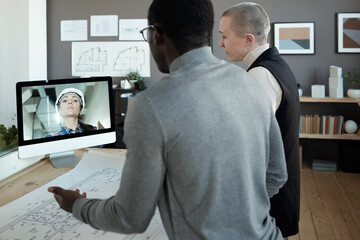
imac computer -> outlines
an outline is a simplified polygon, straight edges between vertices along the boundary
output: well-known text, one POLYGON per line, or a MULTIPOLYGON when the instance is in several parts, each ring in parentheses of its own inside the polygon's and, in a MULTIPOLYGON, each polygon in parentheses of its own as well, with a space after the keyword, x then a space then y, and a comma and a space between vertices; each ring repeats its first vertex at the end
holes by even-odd
POLYGON ((62 167, 75 165, 78 161, 74 154, 73 150, 81 148, 97 146, 115 142, 116 138, 115 128, 114 111, 112 88, 112 77, 97 77, 95 78, 78 78, 36 81, 30 81, 18 82, 16 85, 17 109, 18 131, 19 146, 18 149, 19 158, 25 158, 42 155, 50 154, 50 160, 55 167, 62 167))

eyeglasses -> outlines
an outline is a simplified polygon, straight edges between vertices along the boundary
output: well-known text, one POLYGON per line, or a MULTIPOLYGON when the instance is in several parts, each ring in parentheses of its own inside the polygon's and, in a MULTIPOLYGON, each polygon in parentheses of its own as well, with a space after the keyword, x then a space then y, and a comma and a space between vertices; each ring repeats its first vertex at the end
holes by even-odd
POLYGON ((143 39, 147 42, 148 42, 148 31, 149 29, 153 29, 154 31, 155 27, 154 25, 150 25, 146 27, 139 31, 142 35, 143 39))

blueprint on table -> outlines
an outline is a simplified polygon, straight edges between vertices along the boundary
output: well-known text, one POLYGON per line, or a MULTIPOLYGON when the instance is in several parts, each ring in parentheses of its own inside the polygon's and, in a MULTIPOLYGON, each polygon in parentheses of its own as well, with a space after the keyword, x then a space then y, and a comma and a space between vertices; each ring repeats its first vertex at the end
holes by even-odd
POLYGON ((107 198, 115 194, 119 186, 123 164, 125 157, 103 153, 95 151, 91 151, 85 154, 79 164, 72 170, 49 183, 18 199, 0 208, 0 240, 30 239, 35 240, 39 239, 58 240, 82 239, 91 240, 111 239, 128 240, 164 240, 168 239, 164 230, 158 210, 145 233, 126 235, 96 230, 72 217, 72 215, 60 209, 52 194, 47 192, 47 188, 54 185, 69 189, 79 189, 83 192, 87 192, 87 197, 92 198, 107 198))

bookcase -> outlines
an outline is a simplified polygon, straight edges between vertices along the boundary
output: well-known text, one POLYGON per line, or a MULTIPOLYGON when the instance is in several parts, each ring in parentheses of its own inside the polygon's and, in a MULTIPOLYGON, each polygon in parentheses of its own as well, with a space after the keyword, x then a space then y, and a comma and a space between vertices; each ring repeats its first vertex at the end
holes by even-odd
POLYGON ((126 97, 121 97, 124 95, 132 94, 134 97, 138 91, 137 89, 123 89, 119 87, 113 89, 114 93, 114 97, 115 117, 115 124, 117 125, 124 122, 125 116, 127 111, 128 99, 130 97, 124 96, 126 97))
MULTIPOLYGON (((332 171, 328 169, 329 162, 336 163, 334 170, 337 164, 343 172, 353 172, 360 173, 360 163, 359 159, 360 153, 360 135, 344 133, 342 134, 308 134, 300 133, 299 135, 301 154, 303 160, 307 162, 312 162, 314 170, 320 170, 317 166, 313 165, 319 161, 326 161, 328 165, 326 168, 321 170, 332 171)), ((322 98, 314 98, 306 96, 300 98, 301 114, 338 115, 344 116, 344 122, 350 118, 358 123, 360 122, 360 99, 348 98, 349 97, 339 98, 332 98, 328 97, 322 98)))
POLYGON ((131 98, 136 95, 136 93, 140 90, 134 88, 130 89, 123 89, 119 87, 115 87, 117 88, 113 88, 114 105, 115 111, 114 110, 115 118, 116 142, 115 143, 110 145, 109 147, 114 148, 126 149, 126 147, 123 141, 124 131, 124 124, 125 116, 127 111, 129 99, 133 99, 131 98))
MULTIPOLYGON (((357 104, 360 109, 360 99, 348 98, 349 97, 339 98, 332 98, 328 97, 322 98, 315 98, 304 96, 306 97, 300 97, 300 103, 313 103, 318 104, 316 103, 329 104, 337 103, 346 104, 357 104)), ((299 136, 300 139, 327 139, 348 140, 360 140, 360 136, 356 134, 346 134, 348 133, 340 134, 310 134, 300 133, 299 136)), ((346 121, 346 117, 345 115, 345 119, 346 121)))

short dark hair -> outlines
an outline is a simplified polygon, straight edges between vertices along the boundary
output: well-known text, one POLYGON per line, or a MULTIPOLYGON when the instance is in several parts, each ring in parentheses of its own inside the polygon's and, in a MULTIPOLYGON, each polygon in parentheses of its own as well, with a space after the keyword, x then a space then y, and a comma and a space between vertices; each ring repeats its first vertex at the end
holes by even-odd
POLYGON ((149 8, 148 15, 148 20, 149 24, 156 25, 159 31, 167 34, 174 44, 179 54, 185 53, 188 49, 200 47, 207 45, 210 46, 211 37, 214 24, 214 12, 211 0, 154 0, 149 8))

